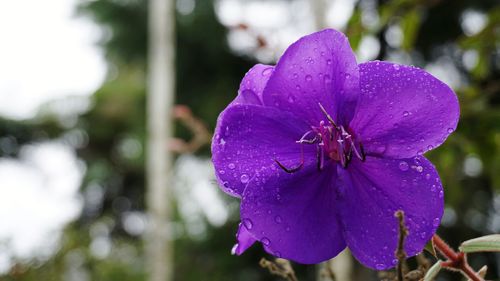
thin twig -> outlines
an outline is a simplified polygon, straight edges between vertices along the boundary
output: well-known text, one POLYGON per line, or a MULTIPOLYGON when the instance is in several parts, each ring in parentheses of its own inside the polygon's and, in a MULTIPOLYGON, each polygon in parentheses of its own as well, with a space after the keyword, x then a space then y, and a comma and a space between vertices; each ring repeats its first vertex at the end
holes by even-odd
POLYGON ((263 268, 267 269, 271 274, 279 276, 289 281, 298 281, 298 280, 292 267, 289 261, 285 259, 277 258, 274 262, 268 260, 264 258, 262 258, 259 263, 259 265, 263 268))
POLYGON ((395 217, 397 217, 399 222, 399 234, 398 245, 397 249, 395 253, 397 260, 398 258, 397 273, 397 279, 398 281, 402 281, 404 280, 404 276, 403 267, 407 256, 405 251, 404 250, 404 244, 405 240, 408 235, 408 230, 406 226, 405 227, 404 214, 403 210, 399 210, 395 213, 395 217))
POLYGON ((433 245, 447 260, 441 263, 442 267, 447 268, 453 270, 458 270, 464 275, 472 281, 485 281, 482 277, 471 268, 467 261, 465 253, 461 252, 456 252, 443 240, 436 234, 432 238, 433 245))

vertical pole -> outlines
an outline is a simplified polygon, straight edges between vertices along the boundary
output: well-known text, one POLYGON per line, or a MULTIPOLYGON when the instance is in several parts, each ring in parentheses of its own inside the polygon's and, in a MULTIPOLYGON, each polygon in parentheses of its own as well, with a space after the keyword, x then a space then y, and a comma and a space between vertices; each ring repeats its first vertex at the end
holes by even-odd
POLYGON ((327 5, 326 0, 311 0, 310 2, 311 8, 313 15, 315 26, 316 31, 318 31, 327 27, 326 20, 326 11, 327 5))
POLYGON ((174 100, 175 86, 175 10, 174 0, 149 0, 148 19, 148 80, 147 103, 147 152, 146 169, 147 181, 146 202, 149 221, 148 228, 145 238, 145 245, 146 263, 150 281, 169 281, 173 279, 173 249, 170 236, 171 236, 170 224, 172 195, 170 191, 171 183, 172 156, 167 147, 167 142, 171 138, 173 129, 171 114, 174 100))

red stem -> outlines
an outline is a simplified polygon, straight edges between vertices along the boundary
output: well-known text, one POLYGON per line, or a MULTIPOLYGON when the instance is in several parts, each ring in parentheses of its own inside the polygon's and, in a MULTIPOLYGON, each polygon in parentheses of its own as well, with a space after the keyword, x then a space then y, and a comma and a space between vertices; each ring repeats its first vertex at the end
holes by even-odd
POLYGON ((456 252, 441 238, 436 234, 432 237, 433 246, 448 260, 441 263, 442 267, 458 270, 462 272, 468 278, 473 281, 484 281, 484 279, 477 274, 470 266, 467 261, 465 254, 461 252, 456 252))

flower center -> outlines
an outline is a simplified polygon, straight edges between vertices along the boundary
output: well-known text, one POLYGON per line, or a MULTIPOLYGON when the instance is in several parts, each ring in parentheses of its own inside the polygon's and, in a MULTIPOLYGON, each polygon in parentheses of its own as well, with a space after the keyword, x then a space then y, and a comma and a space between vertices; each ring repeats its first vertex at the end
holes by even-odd
MULTIPOLYGON (((316 145, 317 155, 317 166, 320 171, 324 168, 325 161, 332 160, 340 163, 343 168, 346 168, 348 164, 354 155, 362 161, 365 161, 365 154, 361 142, 355 140, 354 135, 342 126, 337 125, 321 104, 318 104, 325 115, 328 122, 320 121, 319 126, 312 126, 310 130, 305 133, 296 143, 303 145, 316 145)), ((304 158, 302 152, 302 159, 299 165, 293 168, 288 168, 275 159, 278 166, 288 173, 292 173, 301 169, 304 163, 304 158)))

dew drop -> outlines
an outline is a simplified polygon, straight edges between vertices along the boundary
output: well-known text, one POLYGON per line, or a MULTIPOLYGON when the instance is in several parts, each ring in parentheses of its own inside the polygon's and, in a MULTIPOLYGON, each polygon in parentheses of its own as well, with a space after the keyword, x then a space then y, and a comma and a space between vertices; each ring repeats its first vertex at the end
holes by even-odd
POLYGON ((386 267, 382 264, 376 264, 375 268, 378 270, 382 270, 386 267))
POLYGON ((306 75, 305 78, 306 81, 311 81, 312 79, 311 75, 306 75))
POLYGON ((327 62, 328 65, 331 65, 332 64, 332 60, 328 59, 327 62))
POLYGON ((432 185, 431 187, 431 191, 434 192, 438 189, 437 188, 436 185, 432 185))
POLYGON ((219 170, 219 174, 223 175, 224 173, 225 175, 225 171, 223 170, 219 170))
POLYGON ((402 160, 399 164, 399 169, 402 171, 407 171, 409 168, 409 166, 407 162, 403 161, 402 160))
POLYGON ((253 226, 253 224, 251 220, 249 219, 243 219, 243 221, 242 221, 244 226, 249 230, 251 230, 253 226))
POLYGON ((237 242, 233 247, 232 246, 231 253, 232 255, 236 255, 236 250, 238 249, 239 245, 237 242))
POLYGON ((428 181, 431 177, 431 175, 430 174, 426 174, 425 177, 428 181))
POLYGON ((246 174, 242 174, 240 178, 241 183, 245 184, 246 183, 249 181, 249 176, 246 174))
POLYGON ((423 167, 421 166, 417 166, 416 169, 420 174, 423 170, 423 167))
POLYGON ((277 224, 280 224, 282 222, 282 218, 279 216, 275 216, 275 218, 274 219, 277 224))
POLYGON ((438 227, 440 222, 439 218, 435 218, 433 221, 433 225, 434 227, 438 227))
POLYGON ((428 145, 427 148, 428 150, 432 150, 433 148, 433 146, 432 145, 428 145))
POLYGON ((408 111, 404 111, 403 114, 404 118, 405 117, 409 116, 409 112, 408 111))
POLYGON ((455 130, 452 128, 448 128, 447 131, 449 133, 451 133, 455 130))
POLYGON ((400 68, 400 66, 396 64, 394 64, 393 67, 395 70, 399 70, 400 68))
POLYGON ((268 246, 271 242, 267 237, 263 237, 261 240, 262 243, 266 246, 268 246))
POLYGON ((444 194, 442 190, 440 190, 438 196, 440 197, 438 198, 443 198, 444 194))
POLYGON ((230 163, 229 165, 228 163, 228 168, 231 169, 235 169, 235 164, 234 163, 230 163))
POLYGON ((262 71, 262 75, 265 76, 269 75, 273 70, 273 67, 268 67, 270 68, 267 68, 262 71))
POLYGON ((296 73, 294 73, 293 76, 294 79, 297 79, 298 78, 298 74, 296 73))
POLYGON ((290 103, 294 103, 295 101, 295 96, 291 95, 289 95, 288 98, 288 102, 290 103))

